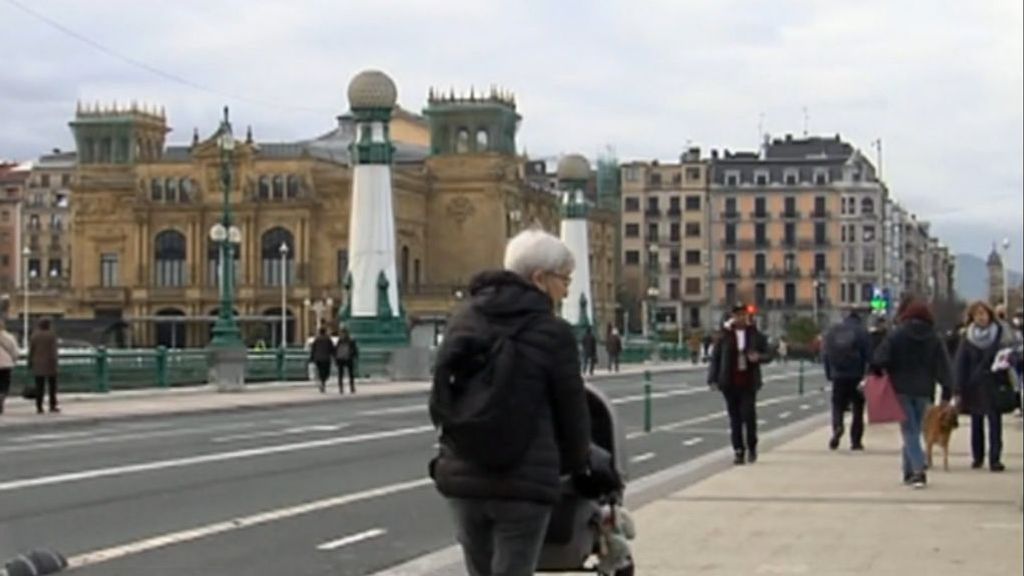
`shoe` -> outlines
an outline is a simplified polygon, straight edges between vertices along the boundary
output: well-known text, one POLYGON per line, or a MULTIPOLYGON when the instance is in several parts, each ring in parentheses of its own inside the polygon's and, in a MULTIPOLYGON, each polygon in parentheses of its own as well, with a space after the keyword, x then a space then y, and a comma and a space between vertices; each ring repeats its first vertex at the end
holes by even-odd
POLYGON ((854 443, 856 444, 852 444, 850 449, 853 451, 864 451, 864 447, 862 443, 854 443))
POLYGON ((756 448, 751 448, 747 456, 747 463, 752 464, 756 463, 758 459, 758 453, 756 448))
POLYGON ((990 471, 997 473, 1004 472, 1007 468, 1000 462, 996 462, 991 464, 990 465, 990 471))
POLYGON ((844 431, 842 427, 834 430, 831 438, 828 445, 830 450, 834 451, 838 449, 844 431))
POLYGON ((978 470, 982 468, 984 463, 980 460, 974 460, 971 465, 971 469, 978 470))
POLYGON ((918 490, 925 488, 927 484, 927 478, 924 472, 912 475, 910 482, 913 489, 918 490))
POLYGON ((908 486, 912 483, 913 475, 910 473, 904 472, 903 477, 903 484, 908 486))
POLYGON ((50 413, 59 413, 62 411, 57 407, 51 407, 49 410, 50 413))
POLYGON ((733 460, 734 465, 744 465, 746 462, 744 453, 742 451, 738 451, 735 453, 734 462, 733 460))
POLYGON ((37 414, 43 414, 44 412, 44 410, 40 407, 38 407, 37 410, 37 414))

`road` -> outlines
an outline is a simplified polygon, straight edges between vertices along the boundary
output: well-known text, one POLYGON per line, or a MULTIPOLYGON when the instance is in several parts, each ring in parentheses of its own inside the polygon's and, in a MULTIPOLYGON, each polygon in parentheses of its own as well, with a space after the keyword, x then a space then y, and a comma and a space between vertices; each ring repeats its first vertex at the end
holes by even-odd
MULTIPOLYGON (((427 418, 424 395, 357 399, 258 412, 167 417, 11 434, 0 447, 0 559, 32 547, 51 547, 72 558, 78 566, 72 573, 80 576, 201 574, 236 575, 365 575, 453 544, 452 528, 443 503, 426 477, 426 465, 437 440, 427 418)), ((642 385, 638 376, 605 379, 594 382, 614 401, 626 430, 631 478, 641 478, 729 444, 721 396, 707 389, 703 371, 655 375, 654 432, 644 434, 642 385)), ((796 366, 768 368, 758 416, 765 432, 825 410, 820 370, 810 368, 806 396, 797 394, 796 366)))

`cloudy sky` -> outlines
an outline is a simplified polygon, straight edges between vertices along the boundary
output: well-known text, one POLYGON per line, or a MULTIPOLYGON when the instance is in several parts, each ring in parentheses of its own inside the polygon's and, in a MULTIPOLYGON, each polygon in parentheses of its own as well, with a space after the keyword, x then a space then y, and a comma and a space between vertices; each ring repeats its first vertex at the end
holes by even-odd
POLYGON ((736 150, 757 147, 759 124, 773 135, 802 134, 805 124, 813 134, 841 134, 874 158, 872 140, 882 139, 884 176, 894 193, 958 252, 987 253, 994 239, 1012 238, 1011 261, 1020 269, 1024 214, 1024 13, 1020 0, 935 0, 925 3, 884 0, 773 0, 487 1, 209 0, 0 0, 0 158, 30 158, 55 147, 71 148, 68 125, 77 101, 144 101, 166 106, 174 141, 187 142, 194 126, 206 134, 215 127, 221 105, 230 104, 235 125, 252 125, 258 140, 285 140, 311 137, 332 128, 334 116, 346 109, 346 82, 362 68, 383 68, 397 81, 402 106, 420 111, 429 87, 466 89, 497 84, 515 91, 524 118, 518 144, 535 157, 578 151, 593 157, 611 146, 620 159, 672 159, 688 144, 736 150))

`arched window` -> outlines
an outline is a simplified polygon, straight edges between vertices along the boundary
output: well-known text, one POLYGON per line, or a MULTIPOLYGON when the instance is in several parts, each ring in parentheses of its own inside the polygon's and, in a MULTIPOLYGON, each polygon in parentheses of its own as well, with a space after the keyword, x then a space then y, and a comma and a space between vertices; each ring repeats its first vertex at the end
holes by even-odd
POLYGON ((874 203, 873 199, 869 197, 864 197, 861 202, 861 213, 865 215, 870 215, 874 214, 874 203))
POLYGON ((179 287, 185 285, 186 239, 183 234, 175 230, 165 230, 156 236, 154 244, 155 284, 159 287, 179 287))
POLYGON ((484 152, 488 150, 489 142, 489 134, 487 130, 483 128, 479 128, 476 133, 476 150, 479 152, 484 152))
POLYGON ((150 182, 151 200, 158 202, 162 202, 164 197, 163 190, 163 183, 161 179, 153 178, 150 182))
POLYGON ((456 140, 456 153, 465 153, 469 151, 469 133, 468 129, 464 128, 460 128, 457 133, 456 140))
POLYGON ((261 200, 266 200, 270 199, 271 194, 270 185, 270 181, 269 177, 264 175, 259 177, 258 182, 258 198, 261 200))
POLYGON ((165 198, 167 202, 177 202, 178 198, 178 183, 176 179, 172 178, 167 178, 165 181, 165 198))
POLYGON ((185 348, 185 336, 186 332, 185 325, 181 320, 186 314, 178 309, 170 308, 157 311, 156 316, 163 318, 167 318, 167 320, 157 320, 155 325, 156 331, 156 345, 171 348, 185 348))
MULTIPOLYGON (((207 260, 207 272, 206 281, 208 286, 220 287, 220 244, 211 240, 212 241, 208 241, 207 260)), ((241 284, 240 267, 240 260, 241 245, 235 245, 232 250, 233 254, 233 280, 236 287, 241 284)))
POLYGON ((179 182, 179 200, 182 202, 188 202, 193 199, 194 190, 193 181, 189 178, 181 178, 179 182))
POLYGON ((294 199, 298 196, 299 190, 299 179, 297 175, 287 175, 287 197, 290 199, 294 199))
POLYGON ((280 200, 284 198, 284 180, 283 176, 279 175, 275 175, 272 180, 273 186, 273 200, 280 200))
POLYGON ((399 281, 398 285, 400 290, 404 293, 408 293, 410 256, 409 248, 407 246, 403 246, 401 252, 401 263, 399 281))
POLYGON ((280 286, 284 279, 289 285, 293 284, 294 272, 295 248, 292 233, 283 227, 275 227, 265 232, 261 238, 261 278, 264 286, 280 286), (285 259, 284 271, 282 271, 282 261, 281 248, 282 244, 287 247, 287 253, 285 259))

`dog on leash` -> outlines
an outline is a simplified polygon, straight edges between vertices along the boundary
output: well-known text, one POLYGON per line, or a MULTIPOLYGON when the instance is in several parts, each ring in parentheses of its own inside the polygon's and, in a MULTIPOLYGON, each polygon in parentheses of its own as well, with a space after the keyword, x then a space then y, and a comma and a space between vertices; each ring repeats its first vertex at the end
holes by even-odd
POLYGON ((949 444, 953 432, 958 426, 958 410, 956 406, 945 404, 931 406, 926 412, 923 423, 923 431, 927 452, 927 465, 930 470, 933 466, 933 449, 937 444, 943 451, 943 467, 944 471, 949 471, 949 444))

